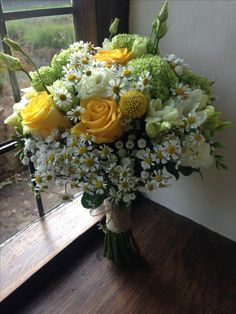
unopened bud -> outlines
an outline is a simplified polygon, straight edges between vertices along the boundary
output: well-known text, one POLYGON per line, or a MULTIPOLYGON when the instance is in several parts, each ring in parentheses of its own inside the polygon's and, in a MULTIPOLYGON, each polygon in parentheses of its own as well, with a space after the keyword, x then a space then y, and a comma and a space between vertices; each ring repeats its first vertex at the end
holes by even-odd
POLYGON ((110 24, 109 30, 110 34, 114 35, 116 34, 118 30, 119 18, 115 18, 111 25, 110 24))
POLYGON ((10 70, 13 71, 21 71, 22 69, 22 67, 19 59, 3 53, 1 51, 0 53, 0 60, 3 64, 4 65, 10 70))
POLYGON ((11 39, 7 37, 6 36, 3 40, 4 43, 9 46, 12 50, 17 51, 21 51, 21 48, 20 44, 19 44, 11 39))
POLYGON ((168 27, 167 28, 167 23, 166 21, 164 22, 160 22, 160 26, 159 24, 157 35, 159 39, 163 37, 165 37, 163 36, 167 33, 168 27))
POLYGON ((162 22, 166 21, 168 17, 168 2, 166 1, 160 11, 159 16, 158 14, 158 19, 162 22))
POLYGON ((155 138, 156 138, 158 133, 156 128, 155 125, 156 124, 151 123, 147 123, 146 126, 146 130, 147 134, 149 137, 154 139, 155 138))

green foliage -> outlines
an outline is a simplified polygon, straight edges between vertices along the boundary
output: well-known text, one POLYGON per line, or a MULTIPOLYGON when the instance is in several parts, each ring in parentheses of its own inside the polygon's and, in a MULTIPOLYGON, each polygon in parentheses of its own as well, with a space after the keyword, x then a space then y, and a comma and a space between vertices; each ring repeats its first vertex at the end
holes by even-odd
POLYGON ((101 195, 90 195, 89 193, 85 192, 84 192, 82 197, 81 202, 84 208, 93 209, 97 208, 102 205, 103 201, 105 200, 107 196, 105 194, 101 195))
MULTIPOLYGON (((39 69, 39 72, 43 81, 46 86, 49 86, 53 84, 58 78, 57 74, 53 68, 48 66, 44 66, 39 69)), ((37 73, 38 72, 30 72, 30 74, 32 78, 32 84, 33 88, 38 92, 46 90, 45 89, 37 73)))
POLYGON ((51 17, 45 18, 46 17, 34 20, 25 22, 27 21, 22 20, 18 21, 8 21, 8 36, 14 40, 20 40, 20 42, 29 45, 33 48, 53 47, 54 48, 62 48, 69 45, 74 41, 73 30, 73 26, 70 19, 66 18, 51 17))
POLYGON ((170 89, 175 87, 178 80, 176 76, 170 67, 168 63, 164 61, 158 56, 154 56, 149 54, 137 59, 132 60, 127 64, 134 68, 135 73, 140 74, 145 70, 150 71, 153 81, 152 86, 150 92, 152 98, 160 98, 163 102, 169 98, 170 94, 170 89))
POLYGON ((194 87, 194 88, 198 88, 199 87, 207 93, 205 94, 211 95, 211 87, 212 83, 205 77, 193 72, 189 70, 187 71, 186 71, 180 76, 180 80, 184 83, 194 87))

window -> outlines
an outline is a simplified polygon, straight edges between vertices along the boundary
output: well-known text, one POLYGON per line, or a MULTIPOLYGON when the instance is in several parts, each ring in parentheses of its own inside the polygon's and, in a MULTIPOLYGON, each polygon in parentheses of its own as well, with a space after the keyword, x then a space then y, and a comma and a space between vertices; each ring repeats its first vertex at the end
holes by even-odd
MULTIPOLYGON (((22 73, 18 73, 8 72, 0 68, 0 133, 0 188, 1 210, 1 233, 0 242, 2 242, 23 228, 28 224, 60 203, 59 194, 63 188, 59 187, 52 187, 40 197, 35 200, 33 194, 28 185, 29 179, 29 173, 34 171, 32 163, 27 170, 15 156, 16 150, 14 141, 10 139, 14 131, 8 126, 3 124, 4 119, 11 114, 13 103, 20 101, 20 89, 29 86, 28 78, 22 73)), ((20 0, 16 1, 2 0, 0 3, 0 24, 1 37, 7 35, 11 38, 21 43, 27 53, 32 56, 38 67, 49 64, 53 55, 73 42, 78 36, 73 21, 78 13, 78 1, 64 0, 52 0, 48 1, 42 0, 20 0)), ((0 50, 6 53, 11 53, 8 47, 0 41, 0 50)), ((25 65, 28 70, 33 70, 27 62, 25 65)), ((12 53, 17 57, 19 55, 12 53)))

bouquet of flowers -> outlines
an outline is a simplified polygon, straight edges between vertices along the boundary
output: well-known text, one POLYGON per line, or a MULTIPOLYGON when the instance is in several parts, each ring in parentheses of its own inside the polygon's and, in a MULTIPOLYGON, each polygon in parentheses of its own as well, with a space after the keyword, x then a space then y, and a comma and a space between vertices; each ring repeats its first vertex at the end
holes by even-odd
MULTIPOLYGON (((25 165, 31 160, 34 164, 35 172, 32 178, 34 192, 39 193, 47 189, 50 181, 59 181, 66 185, 83 190, 82 205, 90 210, 104 204, 106 211, 106 222, 103 228, 105 235, 105 245, 104 254, 115 263, 132 263, 139 255, 139 250, 131 231, 130 207, 138 192, 168 187, 172 178, 178 179, 180 174, 188 175, 210 165, 214 162, 219 169, 226 169, 223 157, 216 153, 216 148, 222 148, 223 144, 213 141, 213 137, 217 131, 227 128, 231 124, 220 120, 221 113, 216 111, 213 105, 215 99, 211 90, 212 83, 206 78, 193 72, 185 62, 173 54, 162 55, 158 49, 159 41, 167 32, 168 7, 166 2, 152 25, 151 37, 142 37, 136 34, 117 34, 118 18, 110 26, 110 39, 105 39, 102 47, 96 47, 91 43, 79 41, 73 44, 67 49, 54 56, 50 66, 44 66, 34 72, 27 73, 19 60, 13 57, 1 54, 0 59, 11 70, 24 71, 31 80, 31 86, 22 96, 22 100, 14 105, 14 113, 4 122, 15 127, 21 160, 25 165)), ((4 42, 14 50, 22 53, 32 62, 18 43, 5 37, 4 42)))

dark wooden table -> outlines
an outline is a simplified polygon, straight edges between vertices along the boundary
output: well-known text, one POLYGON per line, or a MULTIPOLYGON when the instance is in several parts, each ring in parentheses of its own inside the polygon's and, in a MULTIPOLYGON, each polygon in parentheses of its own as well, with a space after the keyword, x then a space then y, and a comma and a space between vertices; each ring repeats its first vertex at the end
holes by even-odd
POLYGON ((138 314, 167 313, 175 314, 216 313, 236 314, 236 243, 225 238, 189 220, 145 199, 141 198, 136 205, 136 209, 133 214, 133 232, 140 246, 144 260, 132 267, 123 267, 115 266, 102 257, 102 234, 96 233, 91 238, 89 244, 81 250, 73 249, 73 253, 64 258, 65 263, 55 262, 57 270, 50 277, 50 270, 45 271, 47 279, 38 283, 27 297, 22 298, 22 302, 18 303, 15 308, 16 313, 28 313, 32 314, 47 313, 85 314, 90 313, 138 314))

